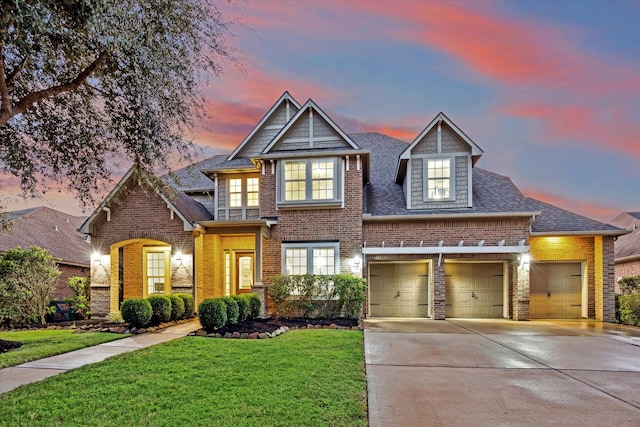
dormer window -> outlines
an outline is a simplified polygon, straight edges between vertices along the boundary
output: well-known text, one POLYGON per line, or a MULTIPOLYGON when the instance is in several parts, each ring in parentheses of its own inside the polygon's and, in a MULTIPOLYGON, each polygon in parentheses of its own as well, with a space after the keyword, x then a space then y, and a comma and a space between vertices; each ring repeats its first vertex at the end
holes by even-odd
POLYGON ((453 170, 451 158, 436 158, 434 159, 427 159, 426 175, 425 184, 426 188, 425 191, 426 197, 425 201, 450 200, 454 198, 451 190, 453 188, 452 181, 452 170, 453 170))

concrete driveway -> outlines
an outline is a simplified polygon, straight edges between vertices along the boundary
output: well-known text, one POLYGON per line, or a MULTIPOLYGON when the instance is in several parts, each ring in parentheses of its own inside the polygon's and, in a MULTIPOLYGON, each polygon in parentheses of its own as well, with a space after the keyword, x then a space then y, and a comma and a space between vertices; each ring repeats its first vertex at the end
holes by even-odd
POLYGON ((585 321, 528 321, 454 319, 443 321, 416 319, 367 319, 364 323, 365 357, 368 386, 369 421, 371 427, 394 426, 640 426, 640 328, 585 321))

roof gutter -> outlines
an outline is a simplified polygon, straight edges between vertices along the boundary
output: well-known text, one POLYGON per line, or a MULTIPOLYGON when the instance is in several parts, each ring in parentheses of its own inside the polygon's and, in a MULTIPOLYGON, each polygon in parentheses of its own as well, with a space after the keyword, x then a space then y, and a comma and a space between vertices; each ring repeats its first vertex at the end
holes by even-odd
POLYGON ((624 257, 619 258, 615 258, 614 261, 616 263, 621 263, 630 262, 638 260, 640 260, 640 254, 635 254, 637 255, 632 255, 624 257))
POLYGON ((564 231, 558 230, 560 231, 535 232, 531 232, 531 237, 560 236, 598 236, 596 235, 605 236, 621 236, 630 232, 627 230, 596 230, 574 231, 564 231))
POLYGON ((399 215, 388 215, 374 216, 370 214, 363 214, 362 219, 363 222, 377 222, 400 221, 414 221, 452 219, 481 219, 510 218, 533 217, 540 215, 542 212, 498 212, 496 213, 483 213, 431 214, 399 215))

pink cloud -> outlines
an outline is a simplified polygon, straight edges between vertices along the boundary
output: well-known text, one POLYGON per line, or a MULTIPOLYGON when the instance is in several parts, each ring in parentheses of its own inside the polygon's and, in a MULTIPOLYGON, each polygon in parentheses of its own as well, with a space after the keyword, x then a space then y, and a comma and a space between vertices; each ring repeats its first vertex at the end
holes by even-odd
POLYGON ((554 205, 566 210, 579 213, 584 216, 601 221, 606 222, 620 213, 620 208, 613 207, 609 205, 589 202, 584 200, 574 199, 559 196, 555 194, 544 191, 533 189, 526 189, 522 191, 526 196, 554 205))

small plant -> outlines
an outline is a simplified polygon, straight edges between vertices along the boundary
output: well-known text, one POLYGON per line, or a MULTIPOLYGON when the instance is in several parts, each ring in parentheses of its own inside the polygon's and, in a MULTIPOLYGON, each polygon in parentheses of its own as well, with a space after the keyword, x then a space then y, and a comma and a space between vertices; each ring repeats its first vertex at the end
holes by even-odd
POLYGON ((257 294, 253 293, 249 293, 247 294, 243 294, 243 297, 248 300, 249 308, 247 320, 252 320, 257 318, 260 316, 262 303, 260 299, 257 294))
POLYGON ((219 297, 214 299, 208 299, 203 301, 198 307, 198 317, 201 325, 206 331, 211 332, 224 326, 227 322, 227 306, 219 297))
POLYGON ((75 313, 78 319, 86 319, 91 315, 90 308, 89 278, 86 277, 74 276, 69 278, 67 284, 73 291, 75 295, 74 297, 68 297, 64 300, 75 313))
POLYGON ((171 318, 171 300, 164 296, 154 295, 147 298, 152 308, 152 314, 151 323, 156 324, 156 325, 164 322, 168 322, 171 318))
POLYGON ((640 290, 640 276, 631 276, 627 277, 623 277, 617 280, 620 290, 621 295, 625 295, 637 292, 640 290))
POLYGON ((235 324, 238 322, 239 312, 239 308, 237 302, 233 298, 229 297, 222 297, 221 300, 226 304, 227 312, 227 324, 235 324))
POLYGON ((348 275, 333 275, 334 291, 338 298, 341 308, 344 312, 345 317, 353 319, 358 319, 362 313, 362 308, 366 298, 366 279, 348 275))
POLYGON ((630 293, 632 294, 620 295, 619 298, 619 305, 620 321, 625 324, 636 326, 640 325, 640 293, 630 293))
POLYGON ((291 276, 281 275, 277 275, 270 278, 267 288, 268 295, 273 301, 275 310, 278 316, 284 317, 290 314, 293 310, 293 305, 291 301, 291 296, 294 292, 294 287, 291 276))
POLYGON ((179 294, 174 294, 179 297, 183 300, 184 304, 184 308, 185 310, 183 316, 183 318, 191 318, 194 316, 195 308, 195 301, 193 296, 188 294, 182 293, 177 293, 179 294))
POLYGON ((171 320, 179 320, 184 317, 185 309, 185 305, 183 299, 177 295, 168 295, 167 298, 169 298, 171 302, 171 320))
POLYGON ((125 322, 126 322, 132 326, 138 327, 142 327, 146 325, 151 321, 152 315, 152 308, 150 303, 147 299, 139 298, 131 298, 123 301, 121 305, 120 311, 125 322))
POLYGON ((124 320, 121 312, 119 311, 114 311, 116 312, 109 313, 106 317, 108 322, 113 323, 123 323, 124 320))
POLYGON ((242 322, 248 319, 249 311, 249 304, 248 299, 240 295, 235 295, 231 296, 236 302, 238 306, 238 322, 242 322))

